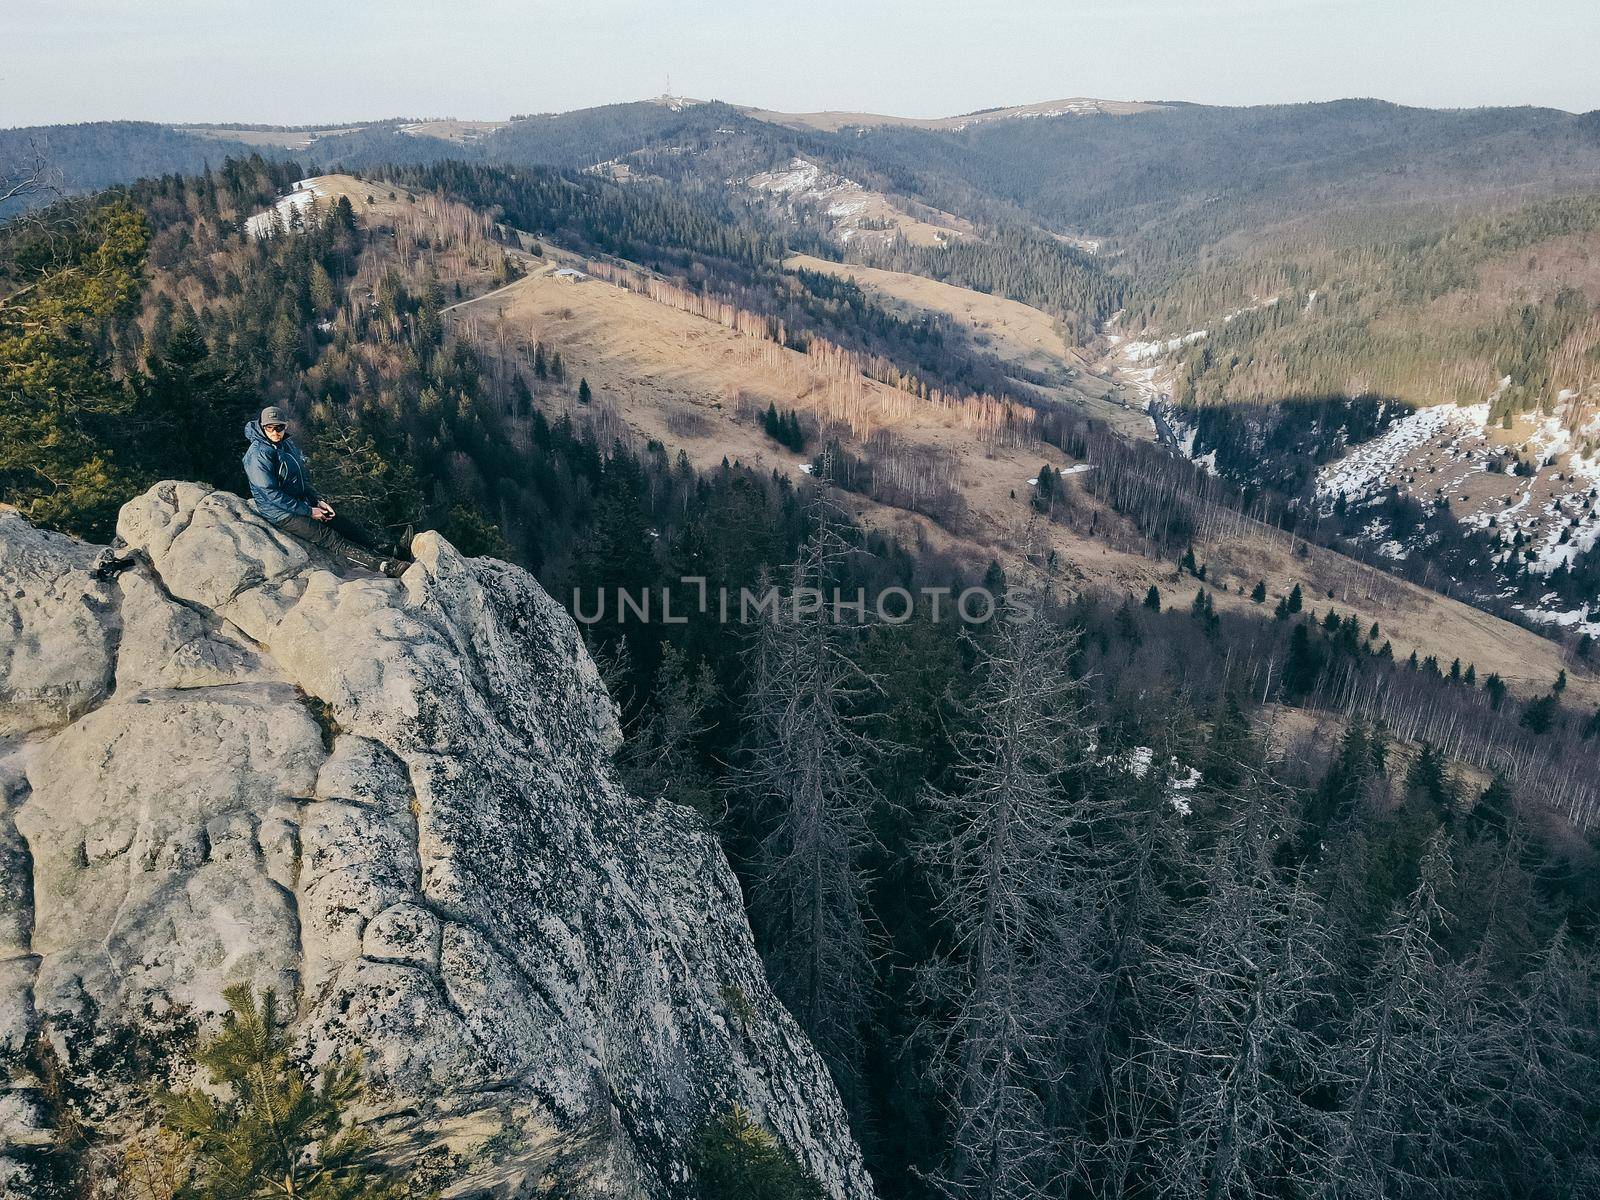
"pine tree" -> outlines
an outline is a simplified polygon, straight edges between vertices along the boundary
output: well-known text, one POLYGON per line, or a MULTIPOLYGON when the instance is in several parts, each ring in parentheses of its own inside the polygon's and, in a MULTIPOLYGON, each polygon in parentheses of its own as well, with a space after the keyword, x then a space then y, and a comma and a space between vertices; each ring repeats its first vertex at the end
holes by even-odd
POLYGON ((335 295, 332 280, 324 266, 318 261, 312 264, 308 290, 309 296, 316 312, 322 314, 330 313, 334 307, 335 295))
POLYGON ((246 986, 235 986, 224 992, 230 1006, 222 1031, 197 1051, 196 1059, 209 1073, 213 1088, 168 1095, 165 1099, 165 1124, 183 1138, 195 1158, 193 1179, 184 1194, 194 1200, 238 1200, 243 1197, 278 1196, 300 1200, 401 1200, 410 1190, 387 1173, 372 1156, 365 1132, 349 1123, 348 1110, 363 1096, 358 1064, 348 1058, 326 1066, 313 1082, 290 1061, 290 1039, 278 1016, 276 998, 269 990, 257 1001, 246 986))
POLYGON ((592 401, 592 393, 586 378, 581 378, 578 389, 577 395, 578 403, 586 405, 592 401))
POLYGON ((356 221, 353 207, 348 197, 341 195, 334 204, 331 218, 334 229, 340 232, 352 234, 357 230, 356 221))
POLYGON ((142 449, 140 464, 150 477, 191 479, 219 486, 241 486, 242 479, 238 464, 239 429, 255 407, 236 376, 215 362, 196 324, 184 317, 174 326, 160 355, 148 358, 145 373, 130 381, 132 417, 124 436, 133 447, 142 449))
POLYGON ((512 395, 511 410, 513 415, 524 418, 530 416, 533 410, 533 402, 532 393, 523 373, 519 371, 512 376, 512 395))
POLYGON ((1463 826, 1463 836, 1472 839, 1488 836, 1504 841, 1509 835, 1516 820, 1515 797, 1510 783, 1503 774, 1496 773, 1469 812, 1463 826))
POLYGON ((714 822, 723 814, 715 801, 716 789, 695 754, 695 742, 711 729, 707 714, 718 692, 708 666, 702 661, 694 671, 674 645, 664 645, 651 703, 641 727, 631 732, 618 759, 619 772, 629 790, 642 797, 653 798, 659 796, 695 809, 714 822))
POLYGON ((1158 587, 1152 583, 1148 589, 1143 602, 1143 606, 1151 611, 1159 613, 1161 609, 1161 599, 1158 587))
POLYGON ((1488 675, 1484 682, 1484 690, 1489 699, 1491 708, 1495 710, 1499 709, 1507 693, 1507 686, 1499 674, 1495 672, 1488 675))
POLYGON ((1289 651, 1283 667, 1282 686, 1285 699, 1292 703, 1302 700, 1316 685, 1322 669, 1323 660, 1321 650, 1312 640, 1305 623, 1299 623, 1295 628, 1290 640, 1289 651))
POLYGON ((1567 928, 1563 924, 1540 953, 1505 1016, 1506 1039, 1503 1058, 1503 1083, 1486 1096, 1494 1118, 1491 1127, 1498 1151, 1484 1157, 1497 1194, 1508 1196, 1558 1196, 1569 1189, 1578 1194, 1600 1179, 1600 1153, 1593 1136, 1592 1109, 1596 1086, 1600 1084, 1600 1036, 1592 1016, 1593 998, 1600 988, 1593 960, 1575 951, 1567 928))
POLYGON ((1519 720, 1520 725, 1538 735, 1548 733, 1553 726, 1558 712, 1557 696, 1552 692, 1528 703, 1524 708, 1519 720))
POLYGON ((1330 827, 1349 817, 1378 780, 1382 779, 1387 763, 1387 743, 1382 729, 1376 725, 1370 727, 1359 719, 1352 719, 1348 724, 1337 755, 1329 766, 1315 794, 1308 800, 1302 819, 1302 846, 1308 858, 1317 850, 1324 835, 1330 827))
POLYGON ((132 489, 128 466, 119 461, 120 427, 127 403, 97 342, 82 333, 130 310, 139 295, 149 231, 144 216, 118 200, 82 215, 66 233, 27 240, 13 254, 25 267, 6 282, 10 293, 0 298, 0 494, 31 520, 101 540, 109 536, 117 507, 132 489))
POLYGON ((1408 793, 1424 798, 1443 817, 1455 807, 1456 790, 1444 757, 1431 742, 1424 741, 1406 774, 1404 782, 1408 793))
POLYGON ((1057 474, 1048 463, 1040 467, 1033 497, 1033 507, 1037 512, 1047 513, 1051 510, 1057 491, 1057 474))
POLYGON ((826 1194, 818 1182, 806 1172, 796 1156, 756 1123, 744 1109, 735 1106, 706 1125, 695 1142, 693 1157, 695 1195, 701 1200, 823 1200, 826 1194))
POLYGON ((1264 579, 1257 582, 1250 595, 1250 599, 1255 603, 1260 604, 1265 601, 1267 595, 1267 591, 1264 579))

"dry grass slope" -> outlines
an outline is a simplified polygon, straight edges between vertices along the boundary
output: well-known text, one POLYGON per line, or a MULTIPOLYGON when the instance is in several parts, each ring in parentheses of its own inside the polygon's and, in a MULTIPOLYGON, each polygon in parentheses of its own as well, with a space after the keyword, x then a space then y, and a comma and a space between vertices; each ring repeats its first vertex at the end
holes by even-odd
MULTIPOLYGON (((861 517, 872 528, 982 564, 992 557, 1014 562, 1020 554, 1030 515, 1028 482, 1043 461, 1062 468, 1072 462, 1050 447, 985 444, 948 409, 929 405, 872 380, 841 381, 820 370, 807 357, 596 279, 567 283, 546 263, 521 281, 453 311, 463 330, 482 346, 530 346, 535 338, 563 352, 571 391, 580 376, 590 381, 596 413, 636 439, 657 439, 701 468, 715 467, 724 458, 801 477, 804 460, 766 439, 750 414, 771 404, 808 413, 822 424, 857 416, 854 443, 859 446, 874 432, 888 431, 901 446, 938 456, 966 502, 968 521, 955 533, 914 512, 855 498, 861 517)), ((1600 680, 1563 663, 1560 647, 1530 632, 1432 592, 1372 571, 1338 554, 1312 547, 1303 556, 1279 539, 1230 537, 1197 546, 1220 608, 1258 611, 1247 596, 1258 578, 1277 596, 1301 583, 1310 607, 1357 614, 1363 625, 1376 621, 1400 658, 1411 652, 1474 663, 1480 675, 1498 671, 1521 695, 1541 694, 1567 665, 1574 702, 1600 702, 1600 680)), ((1153 583, 1173 602, 1187 603, 1197 584, 1187 577, 1178 581, 1171 563, 1116 549, 1106 541, 1050 526, 1044 534, 1075 586, 1138 597, 1153 583)), ((1102 511, 1103 529, 1117 530, 1120 518, 1102 511)))

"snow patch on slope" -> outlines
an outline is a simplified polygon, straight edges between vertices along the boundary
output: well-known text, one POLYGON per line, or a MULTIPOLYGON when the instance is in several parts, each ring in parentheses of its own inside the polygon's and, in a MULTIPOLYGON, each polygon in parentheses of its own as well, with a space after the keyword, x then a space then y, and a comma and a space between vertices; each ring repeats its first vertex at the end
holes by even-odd
POLYGON ((246 234, 254 240, 263 240, 272 236, 274 225, 273 215, 277 214, 277 225, 287 230, 294 212, 304 213, 315 199, 326 194, 318 179, 305 179, 297 182, 293 190, 277 202, 274 207, 252 216, 246 220, 246 234))
POLYGON ((1424 443, 1452 433, 1482 433, 1488 421, 1489 405, 1485 403, 1468 407, 1443 404, 1420 409, 1394 422, 1379 437, 1354 448, 1342 458, 1323 467, 1318 473, 1317 494, 1331 499, 1343 495, 1352 499, 1371 494, 1388 487, 1404 459, 1424 443))
MULTIPOLYGON (((804 208, 825 217, 834 240, 842 245, 854 240, 887 242, 916 224, 889 197, 801 156, 794 156, 785 168, 730 180, 730 184, 760 192, 790 209, 804 208)), ((966 236, 957 228, 941 228, 931 235, 936 242, 966 236)))

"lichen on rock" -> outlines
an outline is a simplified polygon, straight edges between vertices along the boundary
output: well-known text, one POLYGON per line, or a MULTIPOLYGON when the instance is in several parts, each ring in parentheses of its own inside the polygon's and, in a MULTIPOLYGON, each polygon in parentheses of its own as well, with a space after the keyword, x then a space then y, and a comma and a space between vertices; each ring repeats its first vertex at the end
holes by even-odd
POLYGON ((17 1136, 0 1155, 0 1178, 24 1178, 38 1103, 26 1048, 40 1037, 101 1102, 109 1123, 137 1120, 143 1072, 225 1011, 225 986, 273 987, 292 1005, 297 1043, 310 1066, 352 1053, 366 1065, 377 1107, 365 1116, 398 1157, 430 1149, 450 1162, 452 1194, 511 1193, 555 1178, 574 1195, 662 1197, 686 1194, 688 1148, 700 1123, 735 1102, 769 1126, 838 1198, 871 1195, 837 1095, 819 1059, 765 984, 733 877, 715 839, 691 811, 627 795, 609 763, 620 739, 616 712, 569 616, 521 569, 491 559, 467 559, 434 533, 415 539, 415 563, 400 580, 336 571, 223 491, 166 482, 125 506, 117 530, 137 564, 108 581, 91 572, 96 550, 0 511, 0 624, 16 633, 0 656, 0 1042, 17 1136))

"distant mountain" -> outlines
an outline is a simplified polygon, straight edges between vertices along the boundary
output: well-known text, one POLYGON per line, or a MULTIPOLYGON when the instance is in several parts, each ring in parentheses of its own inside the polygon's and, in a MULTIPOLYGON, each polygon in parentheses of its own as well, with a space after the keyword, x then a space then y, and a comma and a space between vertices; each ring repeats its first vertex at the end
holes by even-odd
POLYGON ((1239 108, 1164 106, 1124 118, 1101 115, 1020 121, 988 121, 959 130, 937 131, 889 125, 859 130, 851 138, 852 152, 914 176, 927 201, 949 208, 957 188, 1015 204, 1053 229, 1114 236, 1145 261, 1168 262, 1236 232, 1353 206, 1472 201, 1600 182, 1600 120, 1539 108, 1444 110, 1406 108, 1372 99, 1239 108))
POLYGON ((1141 262, 1168 262, 1241 230, 1355 205, 1476 201, 1600 182, 1600 117, 1533 108, 1442 110, 1409 108, 1374 100, 1237 108, 1076 98, 927 119, 841 111, 799 114, 671 97, 499 121, 391 119, 353 127, 163 126, 136 121, 0 131, 0 162, 12 162, 35 146, 61 169, 70 188, 95 188, 149 174, 197 169, 231 153, 297 154, 324 168, 449 159, 581 168, 637 154, 683 158, 677 169, 652 173, 713 177, 736 165, 751 174, 803 153, 859 180, 865 171, 937 208, 972 216, 1013 209, 1060 233, 1107 237, 1141 262))
POLYGON ((219 136, 208 136, 150 122, 116 121, 0 130, 0 179, 38 159, 56 174, 58 185, 71 192, 98 190, 140 178, 174 173, 198 174, 208 166, 217 167, 230 155, 236 157, 256 149, 264 154, 282 157, 287 152, 273 147, 254 147, 219 136))
POLYGON ((793 113, 755 108, 741 110, 753 118, 789 127, 831 132, 852 128, 890 127, 935 130, 960 130, 983 124, 1009 120, 1094 115, 1127 115, 1155 110, 1166 106, 1157 104, 1077 97, 1017 106, 984 109, 954 116, 935 118, 911 118, 872 113, 834 110, 805 113, 793 113))

